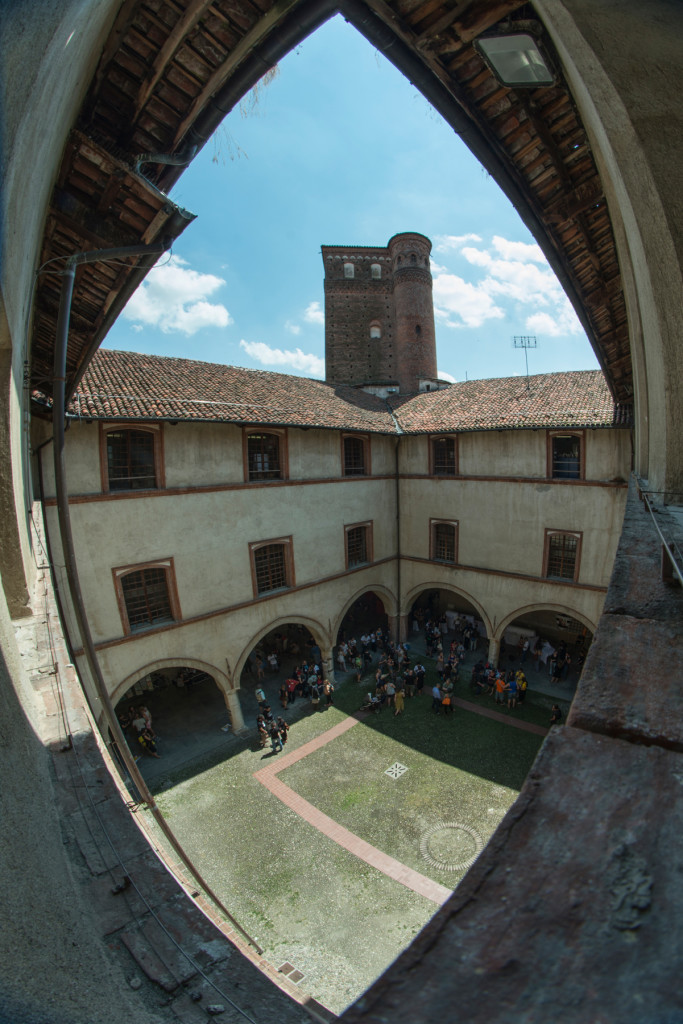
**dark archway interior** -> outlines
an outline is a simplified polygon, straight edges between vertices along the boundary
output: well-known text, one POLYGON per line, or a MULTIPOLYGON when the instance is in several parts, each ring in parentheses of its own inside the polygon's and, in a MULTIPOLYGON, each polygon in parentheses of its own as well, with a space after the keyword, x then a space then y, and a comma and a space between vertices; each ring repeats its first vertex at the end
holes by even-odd
POLYGON ((381 598, 372 591, 368 591, 357 599, 346 613, 339 627, 337 638, 337 644, 352 639, 358 639, 361 634, 379 629, 386 630, 388 626, 388 618, 381 598))

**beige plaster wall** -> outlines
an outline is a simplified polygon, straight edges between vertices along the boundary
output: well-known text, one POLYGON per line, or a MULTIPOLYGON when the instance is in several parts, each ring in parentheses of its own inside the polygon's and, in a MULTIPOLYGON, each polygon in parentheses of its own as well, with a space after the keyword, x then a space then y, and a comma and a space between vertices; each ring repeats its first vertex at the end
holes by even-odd
POLYGON ((404 480, 401 484, 401 507, 413 509, 412 515, 401 517, 401 553, 420 558, 429 558, 429 518, 459 521, 459 563, 508 572, 541 576, 546 529, 583 532, 579 582, 604 587, 608 584, 625 507, 626 488, 598 487, 571 484, 521 483, 506 481, 433 480, 404 480))

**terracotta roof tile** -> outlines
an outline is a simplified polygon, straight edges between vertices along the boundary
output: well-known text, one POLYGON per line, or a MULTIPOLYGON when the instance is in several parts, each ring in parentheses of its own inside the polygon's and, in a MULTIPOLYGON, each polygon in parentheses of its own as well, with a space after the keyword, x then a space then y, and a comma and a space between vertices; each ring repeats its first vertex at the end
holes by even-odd
POLYGON ((336 386, 308 378, 189 360, 99 349, 88 368, 69 408, 70 415, 98 419, 174 419, 256 424, 315 426, 370 432, 394 432, 393 422, 385 402, 373 395, 345 386, 336 386))
POLYGON ((409 397, 393 396, 390 400, 398 424, 405 433, 423 433, 439 431, 468 431, 497 429, 629 426, 629 410, 621 410, 616 407, 601 370, 564 372, 523 377, 496 378, 456 383, 445 389, 409 397))
POLYGON ((318 427, 395 434, 397 427, 405 433, 502 429, 628 426, 628 411, 616 408, 601 371, 579 371, 531 376, 481 380, 455 384, 445 389, 407 397, 393 396, 387 401, 355 388, 295 376, 189 360, 100 349, 94 357, 69 408, 70 416, 97 419, 147 420, 164 419, 318 427))

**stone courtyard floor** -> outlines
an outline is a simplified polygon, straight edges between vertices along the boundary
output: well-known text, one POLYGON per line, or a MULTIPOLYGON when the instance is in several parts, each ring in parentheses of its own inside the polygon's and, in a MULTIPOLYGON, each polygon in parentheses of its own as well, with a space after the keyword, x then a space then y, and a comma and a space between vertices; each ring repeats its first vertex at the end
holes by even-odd
MULTIPOLYGON (((286 714, 292 725, 284 752, 276 754, 259 748, 253 737, 230 737, 194 760, 142 762, 160 807, 184 847, 237 921, 262 945, 265 957, 335 1014, 340 1013, 391 963, 446 899, 515 799, 547 731, 549 698, 531 693, 524 707, 509 712, 496 707, 491 699, 471 695, 467 669, 457 686, 455 711, 447 717, 434 715, 428 694, 434 664, 426 662, 428 669, 426 695, 406 701, 405 713, 397 718, 389 710, 362 718, 355 715, 368 688, 368 677, 358 684, 350 677, 336 690, 334 707, 314 712, 308 702, 298 701, 286 714)), ((159 717, 160 751, 165 754, 163 717, 159 717)))

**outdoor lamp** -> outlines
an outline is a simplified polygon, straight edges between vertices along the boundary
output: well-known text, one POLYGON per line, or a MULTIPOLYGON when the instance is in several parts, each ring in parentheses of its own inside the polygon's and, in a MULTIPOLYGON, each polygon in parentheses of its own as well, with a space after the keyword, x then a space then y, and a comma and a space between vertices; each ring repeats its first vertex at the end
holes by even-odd
POLYGON ((555 79, 553 74, 533 37, 525 32, 505 35, 492 35, 479 38, 474 44, 500 82, 506 86, 517 88, 522 87, 534 88, 553 85, 555 79))

